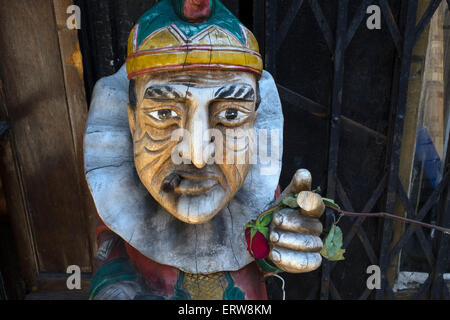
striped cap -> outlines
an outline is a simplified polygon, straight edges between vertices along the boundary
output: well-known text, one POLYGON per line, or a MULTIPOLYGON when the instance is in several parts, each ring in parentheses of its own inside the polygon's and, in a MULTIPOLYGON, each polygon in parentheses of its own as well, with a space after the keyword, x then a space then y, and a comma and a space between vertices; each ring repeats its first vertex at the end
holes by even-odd
POLYGON ((203 68, 247 71, 255 73, 259 78, 262 73, 263 65, 257 41, 251 32, 218 0, 163 0, 148 11, 140 18, 130 33, 128 44, 127 73, 129 79, 144 73, 172 70, 186 70, 203 68))

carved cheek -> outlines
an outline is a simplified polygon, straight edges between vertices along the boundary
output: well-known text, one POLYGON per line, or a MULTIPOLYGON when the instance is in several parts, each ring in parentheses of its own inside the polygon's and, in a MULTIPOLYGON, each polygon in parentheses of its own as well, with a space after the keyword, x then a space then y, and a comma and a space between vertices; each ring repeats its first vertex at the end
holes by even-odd
POLYGON ((235 128, 235 131, 231 131, 223 127, 221 129, 223 136, 223 153, 222 158, 217 157, 219 164, 226 177, 227 181, 232 193, 236 192, 242 185, 250 167, 250 151, 251 149, 250 138, 247 130, 252 127, 246 125, 239 128, 235 128))
POLYGON ((142 123, 136 130, 134 145, 135 165, 141 177, 145 175, 154 176, 168 160, 170 161, 173 148, 177 145, 177 141, 172 141, 172 132, 179 127, 177 125, 173 125, 167 128, 161 129, 153 127, 147 123, 142 123))

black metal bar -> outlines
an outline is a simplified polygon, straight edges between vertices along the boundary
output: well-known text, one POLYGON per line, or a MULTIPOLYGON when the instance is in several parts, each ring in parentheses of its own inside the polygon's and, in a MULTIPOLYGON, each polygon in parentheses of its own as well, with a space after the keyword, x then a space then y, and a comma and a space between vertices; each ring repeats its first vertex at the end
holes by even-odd
POLYGON ((279 28, 277 33, 276 46, 276 50, 278 50, 286 37, 287 34, 292 25, 292 24, 300 9, 303 4, 304 0, 295 0, 291 7, 288 11, 279 28))
POLYGON ((360 228, 357 233, 358 236, 360 240, 364 247, 371 264, 376 265, 378 264, 378 260, 374 250, 366 233, 364 230, 365 229, 360 228))
POLYGON ((379 0, 379 2, 382 12, 391 35, 399 56, 403 55, 402 54, 402 37, 397 24, 393 15, 391 9, 387 0, 379 0))
POLYGON ((277 83, 277 86, 281 99, 310 113, 319 117, 327 117, 328 113, 328 109, 324 106, 285 87, 277 83))
MULTIPOLYGON (((429 242, 426 238, 423 232, 423 228, 417 228, 415 233, 418 238, 420 246, 421 246, 427 260, 427 261, 432 269, 435 262, 435 259, 432 253, 432 248, 429 242)), ((400 199, 408 216, 414 219, 415 217, 414 213, 414 209, 406 194, 406 193, 399 179, 397 183, 398 188, 397 191, 400 199)))
MULTIPOLYGON (((331 127, 330 132, 329 147, 328 170, 327 193, 327 198, 334 198, 336 193, 337 169, 340 134, 340 121, 342 102, 342 96, 344 72, 345 44, 345 37, 347 26, 348 4, 348 0, 339 0, 336 33, 336 47, 334 55, 334 72, 333 85, 332 104, 330 124, 331 127)), ((330 262, 324 261, 322 265, 321 299, 328 299, 330 286, 330 262)), ((328 226, 331 222, 331 218, 334 213, 327 211, 326 220, 328 226)), ((310 1, 311 6, 318 5, 316 1, 310 1)))
POLYGON ((337 31, 337 42, 335 54, 332 105, 330 124, 331 125, 329 153, 328 179, 327 190, 327 198, 334 198, 336 193, 336 187, 337 177, 336 173, 338 158, 341 118, 342 96, 344 72, 344 54, 345 56, 344 38, 346 27, 348 8, 348 0, 339 0, 337 31))
POLYGON ((254 35, 258 41, 260 50, 260 54, 265 58, 265 44, 266 40, 265 27, 265 1, 257 0, 253 0, 253 30, 252 30, 254 35))
MULTIPOLYGON (((362 212, 370 212, 377 202, 381 196, 386 187, 387 177, 387 173, 385 173, 371 197, 367 202, 364 207, 362 212)), ((344 240, 343 247, 345 249, 347 249, 351 241, 358 231, 364 221, 366 217, 360 217, 353 220, 354 222, 349 233, 346 236, 344 240)), ((335 268, 336 262, 332 262, 330 268, 330 272, 335 268)))
POLYGON ((397 300, 396 299, 395 295, 391 287, 390 286, 386 286, 388 287, 382 288, 386 291, 389 298, 389 299, 393 300, 397 300))
POLYGON ((348 211, 353 212, 355 211, 348 197, 346 192, 341 183, 339 177, 336 181, 337 187, 337 191, 338 195, 342 202, 342 204, 345 210, 348 211))
MULTIPOLYGON (((393 214, 395 207, 397 184, 400 160, 400 154, 406 104, 408 91, 410 68, 412 55, 412 51, 414 44, 415 25, 417 8, 417 0, 404 2, 407 6, 407 13, 405 29, 405 34, 402 52, 399 91, 397 102, 397 107, 394 128, 392 147, 387 195, 386 211, 393 214)), ((388 268, 390 264, 389 257, 389 250, 392 233, 392 221, 389 219, 385 219, 383 227, 383 233, 381 243, 380 258, 380 262, 382 289, 377 292, 376 299, 383 299, 386 291, 390 288, 387 277, 388 268)), ((380 0, 380 4, 384 1, 380 0)))
MULTIPOLYGON (((364 212, 370 212, 377 202, 381 196, 386 187, 387 178, 387 174, 385 174, 378 185, 373 194, 364 207, 365 208, 361 211, 364 212)), ((358 229, 360 228, 366 217, 359 217, 354 222, 350 231, 346 236, 343 247, 347 248, 353 238, 356 234, 358 229)))
POLYGON ((332 298, 336 300, 342 300, 342 298, 338 291, 334 285, 334 284, 330 279, 330 290, 332 298))
POLYGON ((371 290, 366 287, 364 291, 358 299, 359 300, 367 300, 367 299, 371 293, 373 291, 371 290))
MULTIPOLYGON (((328 108, 300 94, 289 89, 282 85, 277 84, 277 86, 281 99, 308 112, 313 115, 324 119, 328 119, 328 108)), ((367 133, 386 143, 387 137, 381 133, 374 130, 365 126, 360 123, 348 118, 342 115, 341 117, 342 126, 347 129, 352 130, 356 129, 361 130, 367 133)))
POLYGON ((266 0, 266 8, 265 6, 266 13, 265 28, 266 32, 265 55, 265 62, 266 70, 271 73, 275 80, 276 78, 276 54, 277 52, 276 47, 276 43, 277 33, 276 35, 277 27, 276 29, 277 21, 277 1, 266 0))
POLYGON ((428 276, 425 282, 421 285, 419 289, 416 293, 413 299, 413 300, 417 300, 423 297, 426 292, 429 288, 431 284, 431 276, 428 276))
POLYGON ((347 48, 354 36, 360 25, 362 21, 366 15, 367 7, 375 1, 373 0, 363 0, 349 27, 346 35, 345 46, 347 48))
MULTIPOLYGON (((366 234, 366 233, 363 228, 359 228, 357 231, 358 236, 365 249, 371 263, 373 264, 377 264, 377 260, 376 255, 366 234)), ((348 211, 353 212, 355 211, 339 179, 337 179, 337 190, 339 197, 341 200, 345 210, 348 211)))
POLYGON ((377 139, 382 141, 382 142, 386 143, 387 139, 387 137, 383 134, 364 125, 342 115, 341 118, 342 122, 342 126, 346 129, 350 130, 357 129, 366 132, 366 133, 371 135, 377 139))
POLYGON ((418 228, 415 233, 421 246, 426 258, 428 263, 430 267, 431 270, 435 264, 435 258, 432 252, 432 247, 428 239, 426 238, 422 228, 418 228))
POLYGON ((369 199, 364 207, 362 212, 370 212, 373 208, 381 196, 386 187, 387 180, 388 176, 386 172, 381 179, 370 199, 369 199))
POLYGON ((441 2, 441 0, 433 0, 429 5, 427 9, 423 15, 416 28, 415 35, 415 42, 419 41, 418 40, 425 28, 430 22, 434 14, 438 8, 441 2))
POLYGON ((329 49, 331 53, 335 50, 335 46, 333 34, 329 25, 318 2, 318 0, 309 0, 309 3, 318 24, 322 32, 329 49))
MULTIPOLYGON (((420 210, 415 219, 421 222, 433 205, 438 201, 439 197, 442 192, 444 188, 448 184, 449 178, 449 173, 447 173, 442 180, 440 184, 437 189, 435 189, 427 201, 420 210)), ((400 251, 418 227, 417 225, 413 225, 408 227, 408 228, 394 247, 390 253, 388 261, 389 265, 394 258, 398 255, 400 251)))

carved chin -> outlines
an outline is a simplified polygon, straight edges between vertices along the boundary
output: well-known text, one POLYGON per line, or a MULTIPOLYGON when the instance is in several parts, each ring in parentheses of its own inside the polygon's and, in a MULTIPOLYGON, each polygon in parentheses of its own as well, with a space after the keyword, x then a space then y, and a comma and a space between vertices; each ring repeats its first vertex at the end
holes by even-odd
POLYGON ((221 185, 217 184, 207 191, 199 194, 181 194, 178 198, 175 211, 170 213, 182 221, 191 224, 201 224, 209 221, 220 211, 227 202, 227 195, 221 185))

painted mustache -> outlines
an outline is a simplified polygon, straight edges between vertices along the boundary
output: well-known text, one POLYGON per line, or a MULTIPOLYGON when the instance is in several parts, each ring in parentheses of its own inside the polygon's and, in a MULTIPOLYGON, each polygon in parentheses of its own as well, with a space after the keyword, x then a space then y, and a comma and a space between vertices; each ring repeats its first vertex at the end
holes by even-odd
POLYGON ((165 178, 163 182, 161 187, 164 192, 172 192, 186 194, 196 194, 205 192, 212 188, 218 184, 222 184, 221 178, 215 173, 206 171, 204 172, 175 171, 174 171, 165 178))

